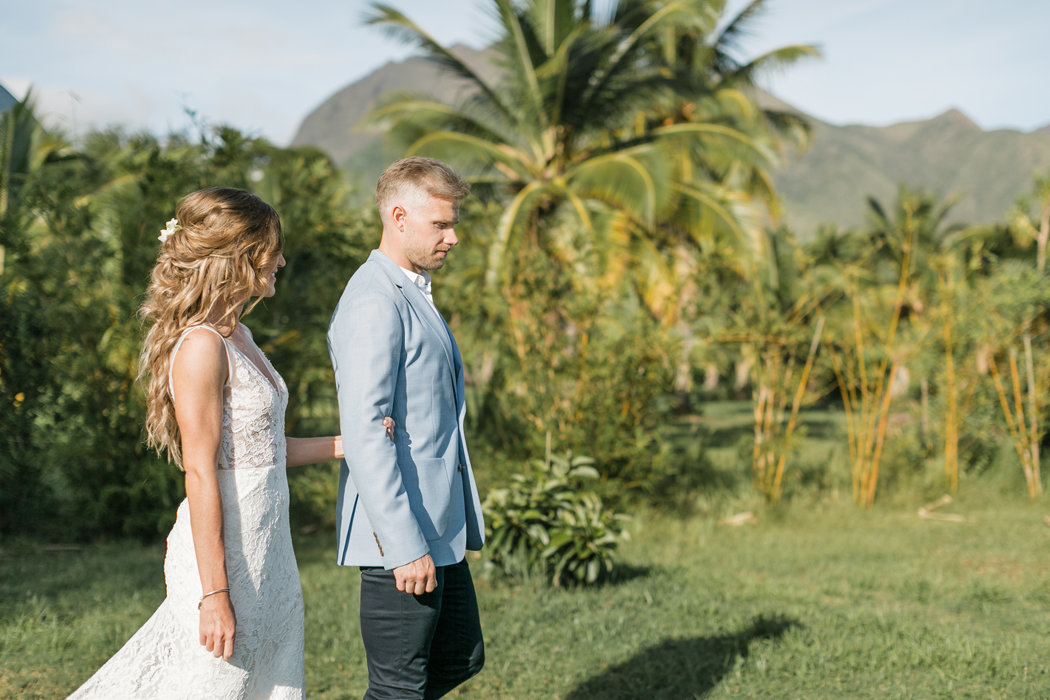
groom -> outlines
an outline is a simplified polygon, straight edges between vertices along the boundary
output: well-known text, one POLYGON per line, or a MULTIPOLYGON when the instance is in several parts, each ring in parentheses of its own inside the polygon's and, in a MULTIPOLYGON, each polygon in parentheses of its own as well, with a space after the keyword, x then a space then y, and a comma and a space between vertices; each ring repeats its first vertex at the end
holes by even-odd
POLYGON ((463 367, 455 339, 432 300, 430 271, 441 268, 451 248, 456 245, 459 201, 469 193, 469 185, 444 162, 413 156, 394 163, 380 176, 376 196, 383 226, 380 245, 350 279, 333 316, 327 337, 335 373, 345 458, 341 465, 337 513, 338 564, 361 567, 360 618, 370 682, 365 698, 438 698, 480 671, 485 658, 477 602, 464 551, 481 549, 485 528, 463 431, 465 411, 463 367), (395 420, 394 440, 388 440, 382 421, 388 415, 395 420))

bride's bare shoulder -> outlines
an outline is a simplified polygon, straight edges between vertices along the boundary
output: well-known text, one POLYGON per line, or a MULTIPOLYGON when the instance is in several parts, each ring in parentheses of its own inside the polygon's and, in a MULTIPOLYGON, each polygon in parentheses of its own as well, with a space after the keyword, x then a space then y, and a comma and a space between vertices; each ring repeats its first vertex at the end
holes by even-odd
POLYGON ((184 335, 172 359, 171 374, 173 393, 177 396, 186 392, 205 391, 217 386, 222 388, 228 377, 228 366, 226 345, 221 335, 206 325, 188 330, 184 335))

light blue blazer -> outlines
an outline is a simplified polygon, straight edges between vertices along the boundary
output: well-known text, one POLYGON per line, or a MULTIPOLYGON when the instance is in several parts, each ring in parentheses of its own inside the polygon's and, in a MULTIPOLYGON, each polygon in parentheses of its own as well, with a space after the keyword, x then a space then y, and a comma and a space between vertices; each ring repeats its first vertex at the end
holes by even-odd
POLYGON ((328 333, 329 351, 335 374, 345 459, 341 463, 337 511, 338 557, 339 565, 398 567, 429 553, 438 567, 461 562, 467 549, 479 550, 485 541, 483 516, 463 431, 465 412, 463 368, 459 350, 448 326, 396 263, 376 249, 349 281, 334 312, 328 333), (381 422, 388 415, 396 422, 393 442, 388 438, 381 422))

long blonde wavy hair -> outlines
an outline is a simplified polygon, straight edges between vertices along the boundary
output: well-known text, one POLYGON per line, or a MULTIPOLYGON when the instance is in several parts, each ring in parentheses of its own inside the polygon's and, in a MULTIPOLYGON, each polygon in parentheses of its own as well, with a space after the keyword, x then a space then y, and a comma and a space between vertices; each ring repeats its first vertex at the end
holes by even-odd
POLYGON ((139 313, 150 325, 139 359, 139 376, 145 388, 147 411, 145 424, 148 444, 182 469, 180 435, 168 382, 173 349, 184 330, 195 325, 208 324, 229 336, 242 316, 258 302, 246 303, 266 285, 265 276, 274 266, 283 249, 283 236, 279 216, 273 208, 255 195, 240 189, 217 187, 194 192, 181 199, 176 208, 177 229, 161 245, 161 252, 152 273, 147 298, 139 313))

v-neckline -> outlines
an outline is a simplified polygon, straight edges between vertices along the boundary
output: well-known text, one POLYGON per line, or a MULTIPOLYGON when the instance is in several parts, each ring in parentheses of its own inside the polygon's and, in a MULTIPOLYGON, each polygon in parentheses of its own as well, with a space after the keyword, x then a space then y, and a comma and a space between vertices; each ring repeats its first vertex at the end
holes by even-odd
MULTIPOLYGON (((242 349, 235 344, 231 333, 231 337, 227 339, 229 345, 241 355, 245 360, 263 379, 270 387, 278 397, 282 394, 277 383, 278 379, 276 371, 257 345, 255 346, 258 350, 258 354, 261 360, 267 364, 266 368, 261 367, 242 349)), ((254 339, 252 343, 254 346, 254 339)))

